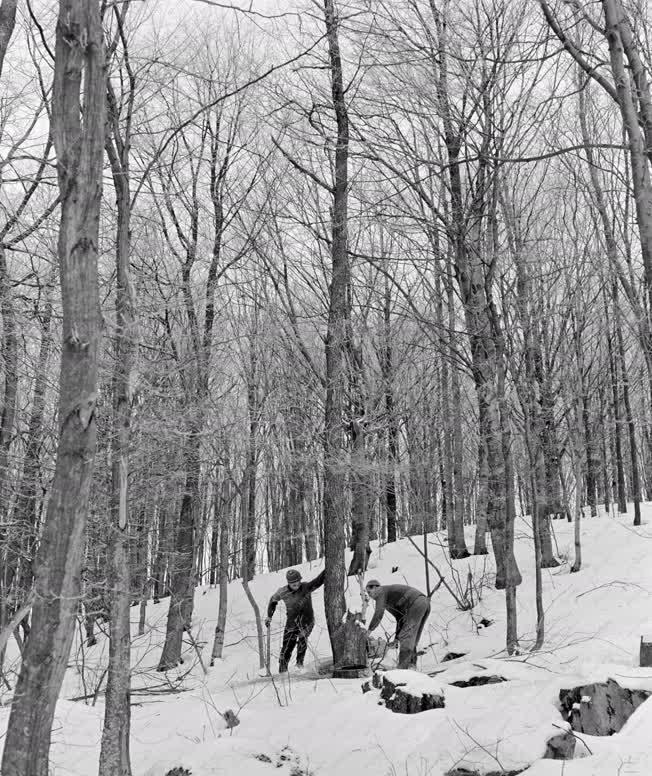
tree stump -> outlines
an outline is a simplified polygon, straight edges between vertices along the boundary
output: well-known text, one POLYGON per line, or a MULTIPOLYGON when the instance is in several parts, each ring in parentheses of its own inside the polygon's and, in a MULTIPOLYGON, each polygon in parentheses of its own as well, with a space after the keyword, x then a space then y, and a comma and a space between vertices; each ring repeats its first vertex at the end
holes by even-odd
POLYGON ((445 707, 445 701, 441 689, 431 677, 416 671, 398 669, 390 671, 374 673, 372 683, 375 688, 380 689, 380 697, 387 708, 396 713, 413 714, 445 707))
POLYGON ((346 619, 334 635, 333 641, 334 653, 340 657, 334 667, 333 678, 358 678, 369 676, 369 670, 367 660, 367 640, 368 634, 363 621, 359 613, 347 612, 346 619))
POLYGON ((652 667, 652 635, 641 636, 640 647, 640 658, 639 663, 641 667, 652 667))
POLYGON ((609 736, 619 731, 637 707, 647 699, 651 693, 643 690, 632 690, 621 687, 614 679, 608 679, 606 683, 598 683, 567 689, 560 690, 559 697, 562 709, 573 730, 585 734, 599 736, 609 736))
POLYGON ((551 737, 546 743, 546 748, 543 759, 568 760, 573 759, 576 743, 576 739, 574 735, 566 730, 551 737))

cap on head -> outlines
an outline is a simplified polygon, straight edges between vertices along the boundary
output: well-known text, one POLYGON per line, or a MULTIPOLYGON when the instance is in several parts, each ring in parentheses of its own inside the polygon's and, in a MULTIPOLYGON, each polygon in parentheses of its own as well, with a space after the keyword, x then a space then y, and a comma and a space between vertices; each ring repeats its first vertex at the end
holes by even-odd
POLYGON ((302 578, 300 572, 295 569, 289 569, 286 574, 286 579, 288 583, 296 582, 300 582, 302 578))
POLYGON ((375 579, 370 579, 366 584, 366 588, 380 587, 380 583, 379 581, 375 579))

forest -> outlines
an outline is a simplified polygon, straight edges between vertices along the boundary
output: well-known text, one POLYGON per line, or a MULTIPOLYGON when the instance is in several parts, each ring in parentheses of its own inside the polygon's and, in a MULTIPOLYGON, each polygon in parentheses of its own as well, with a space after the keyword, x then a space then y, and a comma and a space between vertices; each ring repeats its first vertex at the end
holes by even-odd
MULTIPOLYGON (((547 645, 544 573, 561 565, 554 526, 572 522, 571 572, 581 572, 584 525, 601 511, 641 526, 641 506, 652 497, 652 7, 644 0, 263 0, 247 3, 207 0, 0 0, 0 683, 12 701, 0 770, 4 776, 48 776, 51 729, 74 638, 109 640, 99 776, 130 776, 130 619, 144 634, 148 610, 164 601, 167 617, 156 669, 162 674, 179 668, 185 644, 200 649, 192 630, 195 592, 204 585, 219 590, 219 613, 204 662, 223 660, 231 584, 237 579, 252 607, 260 665, 265 666, 264 606, 250 588, 257 576, 324 558, 324 615, 336 666, 348 586, 363 587, 370 555, 408 536, 426 570, 427 595, 472 556, 492 556, 494 588, 504 592, 504 654, 512 656, 547 645), (527 515, 536 595, 518 604, 523 575, 513 547, 527 515), (536 608, 536 634, 522 645, 518 606, 536 608), (426 537, 438 531, 446 542, 447 567, 432 563, 426 537)), ((474 584, 455 588, 462 607, 474 584)))

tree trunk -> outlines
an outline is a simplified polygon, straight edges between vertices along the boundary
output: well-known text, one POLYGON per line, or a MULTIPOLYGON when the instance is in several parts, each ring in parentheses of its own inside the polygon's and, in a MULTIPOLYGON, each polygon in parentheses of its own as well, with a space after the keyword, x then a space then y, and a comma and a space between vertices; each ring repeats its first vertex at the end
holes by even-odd
POLYGON ((316 560, 319 556, 319 531, 315 511, 315 488, 310 470, 304 474, 305 482, 306 505, 302 515, 304 521, 302 525, 302 531, 305 541, 306 560, 311 561, 316 560))
MULTIPOLYGON (((504 457, 508 447, 503 447, 506 417, 501 417, 501 403, 504 397, 504 356, 499 320, 489 294, 491 286, 484 274, 483 245, 484 212, 487 198, 487 150, 480 155, 472 199, 472 213, 466 213, 460 161, 462 138, 453 125, 448 91, 446 53, 446 19, 433 7, 439 42, 440 71, 437 85, 449 165, 448 170, 450 185, 451 217, 454 228, 455 269, 464 311, 466 327, 470 345, 473 376, 477 395, 480 432, 484 437, 487 448, 488 476, 489 482, 488 521, 496 563, 496 588, 506 590, 508 619, 507 638, 508 649, 515 649, 515 588, 522 580, 514 554, 512 513, 514 504, 509 501, 508 490, 514 486, 509 481, 510 461, 504 457)), ((491 139, 488 134, 484 143, 491 139)))
POLYGON ((268 481, 265 491, 266 504, 265 506, 267 537, 266 541, 269 570, 273 572, 283 567, 285 558, 290 552, 290 537, 285 534, 289 532, 289 508, 282 509, 278 506, 278 501, 271 492, 274 486, 274 482, 268 481))
POLYGON ((388 543, 395 542, 397 537, 396 467, 398 460, 398 425, 395 412, 394 387, 394 372, 391 321, 391 297, 389 280, 385 275, 384 301, 383 308, 383 329, 382 368, 385 410, 386 446, 387 453, 386 462, 386 470, 384 474, 384 499, 386 530, 386 539, 388 543))
POLYGON ((582 416, 584 428, 585 451, 586 461, 586 495, 591 517, 597 516, 597 481, 595 465, 594 438, 590 415, 590 397, 587 390, 583 395, 583 411, 582 416))
POLYGON ((345 612, 344 585, 344 563, 346 503, 342 481, 345 456, 342 423, 347 381, 345 354, 349 315, 348 294, 350 271, 348 253, 348 174, 349 128, 338 33, 338 22, 334 0, 324 0, 324 14, 328 48, 332 103, 337 125, 331 230, 331 277, 329 289, 329 311, 325 346, 326 380, 324 439, 324 471, 323 494, 324 550, 326 567, 324 601, 327 622, 334 660, 337 665, 340 657, 334 637, 342 622, 345 612))
POLYGON ((364 433, 362 426, 361 419, 353 418, 352 443, 351 467, 350 471, 352 495, 351 520, 351 539, 349 547, 353 553, 347 573, 348 576, 363 574, 366 570, 369 557, 371 553, 370 542, 370 516, 369 499, 371 484, 367 469, 368 465, 365 448, 364 433))
MULTIPOLYGON (((450 377, 451 366, 448 358, 442 358, 440 363, 439 376, 440 413, 443 420, 440 435, 440 457, 442 462, 443 476, 441 481, 443 502, 442 507, 442 521, 446 528, 449 548, 452 557, 456 554, 455 541, 455 496, 453 435, 451 417, 450 377)), ((425 459, 425 451, 421 451, 420 460, 425 459)), ((425 515, 425 504, 422 508, 425 515)))
MULTIPOLYGON (((645 283, 648 296, 648 317, 651 311, 652 293, 652 184, 649 165, 649 144, 652 140, 650 101, 650 91, 645 71, 640 62, 624 8, 619 0, 602 0, 605 17, 605 36, 609 45, 610 61, 618 104, 629 144, 632 181, 645 275, 645 283), (637 98, 647 132, 641 132, 636 102, 637 98), (630 78, 625 60, 625 54, 634 79, 630 78)), ((648 319, 648 333, 650 328, 648 319)))
POLYGON ((7 49, 15 27, 15 23, 17 4, 17 0, 3 0, 0 4, 0 77, 2 73, 4 61, 7 49))
POLYGON ((506 650, 509 655, 518 654, 518 649, 517 609, 516 604, 516 587, 510 585, 505 588, 506 620, 506 650))
POLYGON ((131 776, 130 749, 130 610, 131 594, 129 538, 130 517, 129 510, 129 458, 137 336, 131 278, 131 247, 130 243, 131 201, 129 160, 130 154, 131 110, 134 94, 135 81, 128 65, 130 90, 128 98, 129 111, 123 137, 118 134, 119 118, 117 104, 111 83, 107 79, 107 99, 112 136, 106 137, 106 148, 111 167, 116 196, 117 223, 116 246, 116 302, 115 367, 113 378, 113 433, 110 541, 108 550, 109 620, 109 651, 104 722, 102 734, 99 770, 99 776, 131 776))
POLYGON ((624 468, 624 462, 622 448, 622 419, 619 386, 618 363, 614 350, 611 332, 607 332, 607 338, 608 354, 611 379, 613 416, 614 420, 614 440, 616 471, 617 498, 619 511, 622 515, 627 512, 627 499, 624 468))
MULTIPOLYGON (((2 409, 0 420, 0 544, 4 546, 5 559, 0 576, 0 628, 5 626, 9 613, 7 605, 11 587, 17 575, 22 556, 22 546, 24 539, 20 532, 20 527, 5 529, 4 524, 8 523, 7 517, 10 511, 11 495, 9 488, 10 481, 16 478, 10 474, 9 459, 9 452, 12 441, 16 414, 16 403, 18 383, 18 347, 16 327, 16 318, 10 281, 8 277, 4 247, 0 239, 0 311, 2 318, 2 357, 4 369, 4 391, 2 409)), ((4 649, 0 655, 0 671, 4 660, 4 649)))
POLYGON ((286 421, 288 428, 290 448, 289 454, 290 458, 287 477, 288 525, 287 537, 290 541, 289 549, 290 559, 287 565, 295 565, 302 562, 305 542, 306 555, 310 541, 305 533, 308 522, 306 513, 307 505, 306 465, 307 459, 306 446, 304 437, 307 418, 303 417, 298 408, 292 407, 289 412, 286 421))
POLYGON ((27 642, 6 735, 1 769, 4 776, 48 776, 50 736, 55 706, 67 664, 78 604, 86 518, 96 443, 95 409, 97 385, 97 358, 99 337, 97 259, 104 137, 105 89, 103 36, 97 3, 92 0, 60 0, 56 39, 52 121, 61 203, 61 217, 58 243, 63 307, 63 338, 60 379, 59 420, 59 439, 53 484, 38 555, 31 637, 27 642), (83 110, 81 91, 83 81, 83 110))
POLYGON ((351 498, 351 535, 350 548, 353 554, 347 575, 365 574, 370 553, 370 497, 372 486, 366 447, 366 434, 364 425, 366 418, 365 398, 363 394, 364 377, 363 373, 362 346, 356 347, 353 343, 353 337, 351 331, 349 335, 350 387, 350 437, 351 443, 350 466, 351 498))
POLYGON ((640 507, 641 497, 641 490, 636 437, 636 426, 631 404, 628 374, 622 330, 622 325, 618 300, 617 285, 614 281, 612 286, 614 319, 616 332, 617 346, 616 350, 620 376, 622 380, 623 401, 628 432, 629 440, 631 471, 631 484, 632 498, 634 505, 634 526, 641 526, 641 511, 640 507))
POLYGON ((242 581, 242 585, 248 600, 252 607, 254 614, 256 629, 259 660, 259 668, 264 669, 266 665, 265 651, 263 629, 262 620, 259 606, 249 587, 249 582, 244 575, 242 581))
POLYGON ((243 580, 249 581, 255 576, 256 570, 257 538, 256 504, 257 470, 258 455, 257 448, 257 437, 259 420, 258 416, 259 410, 256 381, 257 377, 257 355, 255 350, 256 346, 253 335, 250 340, 249 367, 247 379, 247 408, 249 425, 246 452, 245 470, 243 480, 241 503, 242 535, 242 572, 243 580))
MULTIPOLYGON (((574 528, 575 548, 575 559, 571 568, 571 574, 578 572, 582 567, 582 536, 581 532, 582 516, 582 444, 579 436, 574 444, 575 448, 571 455, 575 477, 575 524, 574 528)), ((578 398, 577 421, 578 434, 581 427, 580 417, 582 413, 583 403, 581 398, 578 398)), ((571 444, 573 444, 572 435, 571 431, 571 444)))
POLYGON ((476 507, 476 525, 473 555, 487 555, 488 551, 486 542, 487 524, 488 482, 488 469, 486 459, 486 449, 483 438, 479 438, 478 443, 478 477, 476 507))
MULTIPOLYGON (((405 431, 409 463, 408 474, 408 512, 401 529, 402 535, 412 535, 421 532, 428 515, 428 496, 425 480, 426 452, 422 444, 422 438, 419 433, 419 422, 416 418, 422 418, 420 405, 416 404, 412 409, 411 414, 405 418, 405 431)), ((444 498, 442 522, 442 527, 445 527, 446 505, 444 498)), ((445 474, 440 472, 442 480, 442 488, 445 488, 445 474)))
POLYGON ((542 562, 541 539, 541 532, 539 524, 540 514, 541 498, 536 495, 538 490, 537 483, 533 481, 532 486, 535 493, 534 504, 532 514, 534 544, 535 556, 535 595, 537 619, 536 632, 536 639, 531 651, 538 651, 543 645, 545 633, 545 610, 543 604, 542 575, 541 576, 542 562))
POLYGON ((211 660, 211 666, 216 659, 221 659, 223 655, 224 642, 228 603, 228 577, 229 555, 229 543, 232 503, 231 487, 226 477, 222 484, 219 508, 216 499, 216 514, 219 514, 219 566, 218 570, 219 592, 218 614, 215 631, 211 660))
POLYGON ((574 547, 575 555, 574 561, 570 570, 572 574, 580 571, 582 562, 581 543, 582 498, 581 500, 582 488, 581 457, 577 453, 573 456, 574 464, 576 485, 575 501, 574 547))
MULTIPOLYGON (((219 526, 220 518, 218 510, 218 499, 216 495, 214 501, 213 522, 211 534, 210 555, 209 586, 212 587, 217 584, 218 576, 219 552, 219 537, 220 533, 219 526)), ((214 487, 216 490, 220 486, 216 480, 214 487)))
POLYGON ((200 499, 199 477, 200 429, 192 428, 185 443, 184 459, 186 472, 185 489, 182 498, 179 518, 175 533, 174 553, 170 560, 172 570, 170 576, 170 601, 168 613, 165 642, 157 670, 166 671, 176 667, 182 660, 181 656, 184 631, 190 630, 194 599, 194 535, 196 523, 196 510, 200 499))
POLYGON ((9 451, 13 436, 16 413, 16 402, 18 383, 18 346, 16 326, 16 319, 11 284, 7 275, 7 269, 4 248, 0 242, 0 310, 2 318, 2 357, 4 364, 4 372, 5 380, 2 410, 0 421, 0 503, 6 516, 11 498, 8 488, 9 480, 14 479, 9 473, 9 451))
POLYGON ((518 638, 516 595, 516 588, 522 580, 514 554, 514 535, 516 515, 515 505, 514 478, 511 432, 507 424, 507 406, 504 390, 504 374, 499 374, 499 389, 501 397, 500 420, 502 431, 502 449, 504 464, 504 492, 505 504, 503 544, 502 550, 505 564, 506 626, 506 649, 508 654, 516 654, 519 648, 518 638))
POLYGON ((607 443, 607 430, 609 426, 609 419, 604 392, 604 388, 601 381, 599 388, 600 414, 601 426, 604 431, 601 437, 602 473, 603 485, 603 495, 605 514, 609 515, 611 503, 611 484, 609 470, 609 465, 607 443))
MULTIPOLYGON (((444 421, 450 430, 452 445, 452 452, 453 506, 448 530, 449 544, 449 552, 451 559, 462 559, 470 556, 466 545, 464 531, 464 508, 463 439, 462 400, 460 386, 459 372, 454 359, 457 347, 455 331, 456 332, 455 298, 452 281, 447 279, 446 283, 448 302, 448 339, 450 359, 452 413, 443 415, 444 421), (446 422, 449 417, 452 422, 446 422)), ((453 271, 452 262, 448 263, 447 268, 452 277, 453 271)))
POLYGON ((169 506, 164 503, 159 506, 158 517, 158 525, 156 533, 156 551, 153 570, 153 601, 155 604, 159 603, 162 596, 167 595, 167 587, 166 583, 167 569, 166 571, 169 543, 168 536, 170 528, 169 524, 171 521, 169 513, 169 506))

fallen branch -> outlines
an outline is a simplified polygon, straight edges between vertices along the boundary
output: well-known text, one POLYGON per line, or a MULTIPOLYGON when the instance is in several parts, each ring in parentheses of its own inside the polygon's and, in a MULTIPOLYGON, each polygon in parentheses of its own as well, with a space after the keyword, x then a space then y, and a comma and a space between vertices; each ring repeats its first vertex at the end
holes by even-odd
POLYGON ((408 539, 421 555, 435 571, 439 577, 440 581, 438 585, 433 590, 430 595, 432 596, 438 589, 441 584, 443 584, 455 600, 458 606, 462 610, 466 610, 469 608, 467 604, 460 599, 450 586, 449 586, 444 577, 430 558, 425 555, 425 554, 409 535, 408 539))
MULTIPOLYGON (((191 688, 171 687, 165 684, 162 684, 155 687, 137 688, 130 689, 130 696, 138 695, 147 696, 149 695, 156 696, 171 694, 178 694, 184 692, 188 692, 191 688)), ((102 690, 98 693, 85 694, 69 698, 68 701, 79 701, 91 699, 95 699, 99 694, 105 694, 105 690, 102 690)))
POLYGON ((193 636, 189 628, 186 631, 186 632, 191 644, 195 650, 200 664, 204 674, 205 675, 209 674, 203 660, 200 648, 193 636))
POLYGON ((610 582, 602 584, 576 595, 576 599, 588 594, 595 592, 604 588, 609 588, 613 586, 628 587, 632 587, 637 588, 642 591, 646 590, 644 587, 636 583, 630 582, 626 582, 619 580, 614 580, 610 582))

